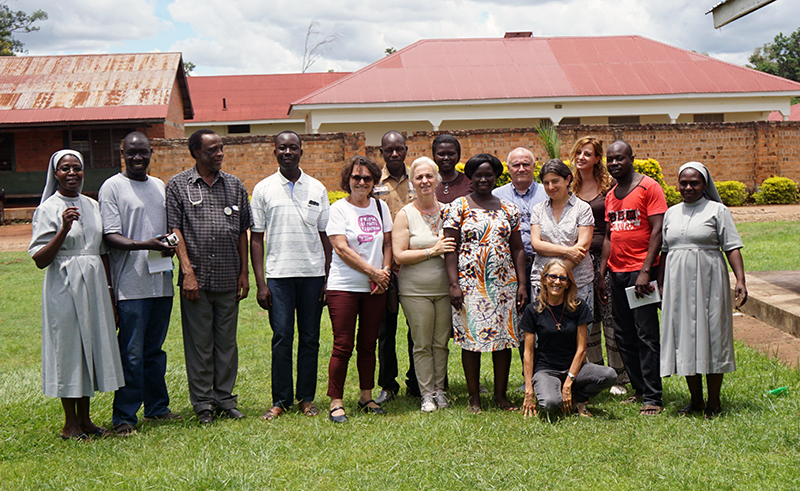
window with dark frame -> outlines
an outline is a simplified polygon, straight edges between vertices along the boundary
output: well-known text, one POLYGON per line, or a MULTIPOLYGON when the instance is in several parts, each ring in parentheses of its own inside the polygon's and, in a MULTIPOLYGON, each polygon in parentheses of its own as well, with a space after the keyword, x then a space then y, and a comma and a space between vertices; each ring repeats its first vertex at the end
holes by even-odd
POLYGON ((573 117, 571 118, 562 118, 560 122, 559 121, 559 126, 568 125, 580 125, 580 118, 578 117, 573 117))
POLYGON ((13 171, 14 169, 15 154, 14 143, 14 133, 0 133, 0 171, 13 171))
POLYGON ((108 128, 98 128, 74 130, 68 130, 64 132, 64 140, 67 147, 80 152, 84 158, 85 168, 89 169, 96 168, 113 168, 121 166, 120 150, 121 140, 135 129, 129 128, 108 128))
POLYGON ((640 120, 640 116, 636 115, 632 116, 609 116, 609 124, 639 124, 640 120))
POLYGON ((694 114, 694 123, 709 122, 724 122, 724 113, 708 113, 706 114, 694 114))
POLYGON ((250 124, 239 124, 237 125, 228 125, 228 134, 245 134, 250 133, 250 124))

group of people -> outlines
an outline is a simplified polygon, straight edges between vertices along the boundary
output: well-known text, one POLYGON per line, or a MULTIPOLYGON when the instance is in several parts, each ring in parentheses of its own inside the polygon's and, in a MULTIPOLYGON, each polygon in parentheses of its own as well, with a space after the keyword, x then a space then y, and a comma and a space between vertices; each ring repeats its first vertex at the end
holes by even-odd
POLYGON ((722 375, 734 370, 731 297, 724 252, 736 276, 735 297, 739 306, 747 297, 739 237, 729 211, 721 204, 708 168, 693 161, 680 168, 678 185, 685 202, 668 210, 659 184, 634 171, 632 146, 619 140, 607 148, 595 137, 579 138, 570 154, 573 170, 557 158, 544 163, 535 182, 533 153, 517 147, 506 158, 511 183, 494 188, 504 169, 498 158, 487 153, 471 156, 460 173, 461 144, 453 135, 440 135, 433 141, 431 154, 406 165, 407 148, 403 134, 390 130, 381 140, 382 167, 366 156, 355 156, 342 167, 340 186, 349 196, 330 205, 324 185, 300 169, 302 138, 290 130, 276 135, 273 145, 279 170, 256 185, 251 201, 240 179, 221 170, 224 153, 222 139, 211 130, 197 130, 187 142, 196 165, 164 182, 147 174, 153 151, 145 134, 133 131, 121 142, 125 170, 102 184, 97 202, 81 194, 84 160, 79 152, 63 149, 52 156, 42 200, 35 213, 30 253, 38 267, 47 269, 42 290, 44 394, 61 399, 65 414, 64 439, 85 439, 113 434, 91 422, 88 401, 95 391, 115 391, 112 421, 116 435, 134 435, 142 404, 145 420, 180 420, 170 409, 165 381, 166 357, 163 347, 172 307, 172 254, 178 257, 181 318, 190 401, 199 423, 211 424, 216 417, 244 418, 233 392, 239 364, 236 337, 239 302, 249 295, 249 262, 256 276, 257 304, 268 311, 272 333, 271 405, 260 418, 273 421, 297 402, 301 413, 314 417, 321 315, 327 303, 334 342, 328 367, 329 420, 346 423, 344 388, 349 360, 355 348, 360 393, 357 409, 379 415, 399 392, 396 340, 399 305, 408 325, 408 393, 420 398, 423 413, 447 407, 449 339, 460 347, 471 413, 481 413, 480 353, 492 352, 494 404, 505 411, 519 410, 506 396, 513 348, 519 348, 524 377, 523 414, 571 412, 590 417, 586 401, 606 388, 621 396, 629 380, 634 392, 624 403, 642 403, 640 414, 653 415, 663 411, 661 377, 685 375, 692 399, 679 413, 719 414, 722 375), (661 334, 657 302, 631 307, 626 288, 637 298, 651 295, 663 290, 661 334), (292 367, 295 324, 298 336, 296 385, 292 367), (609 367, 603 365, 601 331, 605 336, 609 367), (702 373, 707 375, 708 399, 703 398, 702 373), (374 399, 376 363, 380 392, 374 399))

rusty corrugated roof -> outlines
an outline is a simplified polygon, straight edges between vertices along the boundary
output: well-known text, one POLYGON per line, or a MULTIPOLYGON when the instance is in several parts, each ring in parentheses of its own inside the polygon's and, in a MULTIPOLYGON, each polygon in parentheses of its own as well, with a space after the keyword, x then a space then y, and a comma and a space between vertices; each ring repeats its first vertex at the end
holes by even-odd
POLYGON ((297 101, 292 105, 420 102, 561 97, 627 96, 800 91, 799 83, 725 62, 639 36, 512 38, 422 40, 374 63, 297 101))
POLYGON ((277 74, 267 75, 197 76, 187 77, 192 96, 195 111, 194 122, 254 121, 261 120, 287 119, 291 102, 342 78, 350 73, 320 73, 277 74))
POLYGON ((127 54, 0 57, 0 122, 5 123, 106 120, 151 119, 165 119, 176 79, 184 104, 184 118, 191 118, 193 112, 185 80, 180 53, 127 54))

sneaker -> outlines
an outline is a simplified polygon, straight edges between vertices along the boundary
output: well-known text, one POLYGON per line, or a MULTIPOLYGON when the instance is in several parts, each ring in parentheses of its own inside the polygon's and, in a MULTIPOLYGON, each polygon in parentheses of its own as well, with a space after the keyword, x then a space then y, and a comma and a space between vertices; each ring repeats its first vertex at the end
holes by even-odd
POLYGON ((611 387, 610 392, 612 395, 619 396, 624 395, 628 393, 628 391, 625 385, 620 385, 618 384, 611 387))
POLYGON ((437 405, 434 399, 434 395, 428 395, 423 397, 421 405, 421 411, 427 413, 436 411, 437 405))
POLYGON ((447 398, 446 393, 443 389, 435 393, 435 400, 436 404, 439 409, 443 409, 449 407, 449 402, 447 398))
POLYGON ((379 405, 388 402, 394 399, 396 395, 393 391, 386 389, 382 389, 375 401, 379 405))

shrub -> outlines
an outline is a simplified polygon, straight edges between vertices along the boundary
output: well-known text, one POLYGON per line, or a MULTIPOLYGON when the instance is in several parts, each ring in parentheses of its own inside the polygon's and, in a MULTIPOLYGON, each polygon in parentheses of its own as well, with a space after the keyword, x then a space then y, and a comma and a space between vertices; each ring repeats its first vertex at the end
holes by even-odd
MULTIPOLYGON (((501 162, 503 166, 503 171, 501 175, 497 177, 495 184, 495 188, 499 187, 511 182, 510 176, 506 162, 501 162)), ((459 162, 455 167, 456 171, 463 173, 465 167, 465 163, 459 162)))
POLYGON ((746 202, 748 195, 745 184, 738 181, 723 181, 716 183, 716 188, 724 205, 729 207, 734 206, 741 206, 746 202))
POLYGON ((329 200, 331 204, 340 199, 344 198, 348 196, 348 193, 344 191, 339 190, 333 191, 328 190, 327 192, 329 200))
POLYGON ((635 159, 633 165, 634 171, 652 178, 662 187, 668 207, 682 202, 682 198, 675 187, 666 184, 660 164, 654 159, 650 158, 645 160, 639 159, 635 159))
POLYGON ((796 183, 788 178, 775 176, 767 179, 761 185, 760 190, 753 195, 754 202, 759 205, 770 204, 786 204, 795 203, 798 198, 798 188, 796 183))

